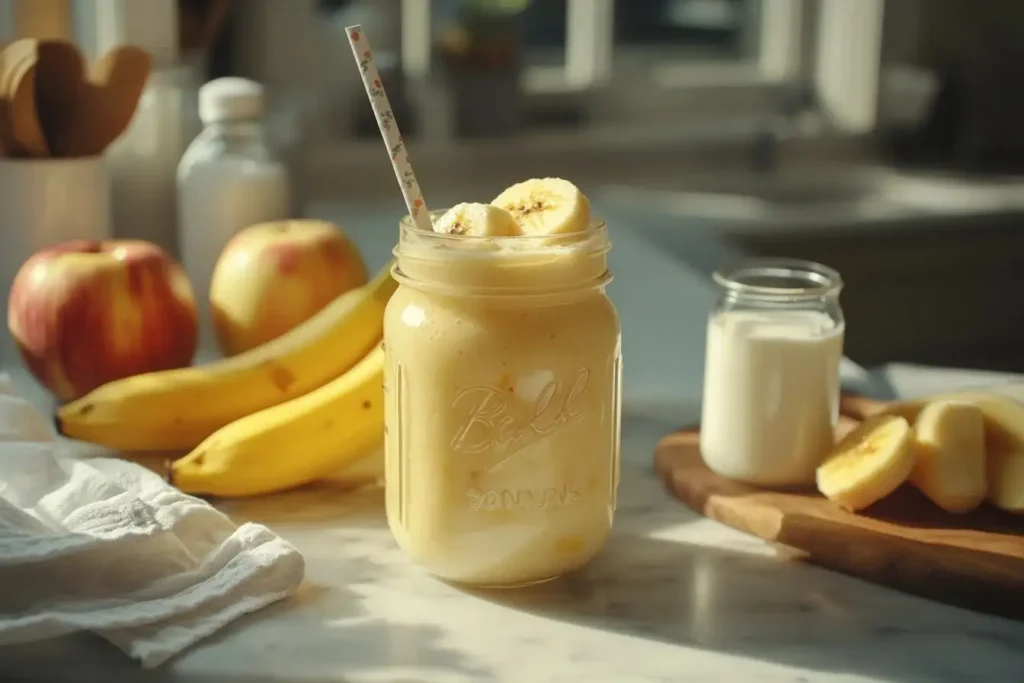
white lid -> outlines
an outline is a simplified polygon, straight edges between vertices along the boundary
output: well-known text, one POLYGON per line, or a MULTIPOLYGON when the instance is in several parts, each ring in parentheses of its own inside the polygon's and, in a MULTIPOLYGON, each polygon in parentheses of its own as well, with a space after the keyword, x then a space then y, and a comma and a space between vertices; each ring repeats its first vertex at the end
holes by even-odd
POLYGON ((223 77, 205 83, 199 90, 198 97, 199 101, 198 106, 200 119, 205 124, 228 120, 236 120, 257 118, 262 115, 264 102, 263 87, 260 83, 240 77, 223 77))

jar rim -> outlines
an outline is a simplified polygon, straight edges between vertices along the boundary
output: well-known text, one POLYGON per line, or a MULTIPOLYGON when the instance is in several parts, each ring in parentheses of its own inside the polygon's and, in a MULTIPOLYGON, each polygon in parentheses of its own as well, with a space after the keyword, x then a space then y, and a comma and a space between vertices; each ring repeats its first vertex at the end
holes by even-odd
POLYGON ((613 281, 613 275, 607 269, 594 279, 581 284, 565 284, 543 287, 468 287, 436 282, 430 284, 422 278, 413 277, 403 271, 397 262, 391 266, 392 277, 401 285, 411 285, 450 295, 467 295, 478 299, 483 298, 498 299, 513 298, 518 299, 541 298, 563 295, 582 290, 588 290, 605 287, 613 281))
MULTIPOLYGON (((606 286, 611 280, 606 258, 611 246, 605 221, 593 218, 587 230, 556 235, 523 235, 499 237, 455 235, 422 230, 406 215, 400 221, 400 237, 392 252, 396 256, 393 274, 400 283, 430 288, 438 291, 492 297, 551 296, 606 286)), ((442 214, 442 210, 430 212, 433 219, 442 214)))
POLYGON ((843 286, 843 281, 838 271, 823 264, 803 259, 765 257, 747 259, 735 264, 719 268, 713 274, 713 280, 730 294, 742 297, 796 299, 818 298, 838 292, 843 286))
MULTIPOLYGON (((429 232, 420 229, 410 214, 405 214, 400 221, 400 240, 397 248, 401 246, 402 238, 408 235, 413 236, 423 244, 444 245, 460 245, 467 247, 484 244, 503 245, 514 245, 518 248, 528 248, 534 244, 539 248, 565 247, 580 244, 585 244, 596 237, 603 237, 607 240, 607 223, 602 219, 592 216, 587 230, 557 235, 476 236, 429 232)), ((432 223, 445 213, 448 209, 431 210, 429 214, 432 223)))

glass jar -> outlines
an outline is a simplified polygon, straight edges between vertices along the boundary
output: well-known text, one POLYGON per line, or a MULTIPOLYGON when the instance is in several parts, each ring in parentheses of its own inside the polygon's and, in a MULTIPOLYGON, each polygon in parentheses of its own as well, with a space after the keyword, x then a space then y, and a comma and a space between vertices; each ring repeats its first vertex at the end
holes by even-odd
POLYGON ((709 468, 720 475, 762 486, 787 486, 813 483, 815 470, 833 445, 833 432, 838 416, 840 362, 842 357, 845 323, 838 297, 843 284, 837 271, 820 264, 791 259, 755 259, 713 274, 722 292, 708 322, 700 444, 701 455, 709 468))
POLYGON ((407 218, 401 223, 394 274, 400 285, 387 306, 384 328, 385 347, 387 516, 396 541, 418 564, 445 580, 482 586, 522 585, 551 579, 584 565, 600 550, 610 532, 619 481, 621 348, 619 318, 604 289, 611 279, 605 259, 610 247, 604 224, 596 224, 583 233, 553 237, 480 238, 419 231, 407 218))

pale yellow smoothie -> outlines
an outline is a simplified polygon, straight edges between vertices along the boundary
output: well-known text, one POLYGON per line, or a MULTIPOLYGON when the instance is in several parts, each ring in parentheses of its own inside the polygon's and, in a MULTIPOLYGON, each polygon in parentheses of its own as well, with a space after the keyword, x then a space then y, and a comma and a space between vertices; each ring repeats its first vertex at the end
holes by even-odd
POLYGON ((611 528, 619 475, 621 346, 618 316, 604 289, 610 279, 605 260, 609 245, 604 224, 593 223, 588 231, 554 237, 470 237, 421 232, 407 222, 402 225, 395 272, 400 285, 387 307, 384 336, 388 360, 385 374, 387 515, 391 529, 401 547, 425 569, 447 580, 478 585, 519 585, 553 578, 587 563, 604 544, 611 528))

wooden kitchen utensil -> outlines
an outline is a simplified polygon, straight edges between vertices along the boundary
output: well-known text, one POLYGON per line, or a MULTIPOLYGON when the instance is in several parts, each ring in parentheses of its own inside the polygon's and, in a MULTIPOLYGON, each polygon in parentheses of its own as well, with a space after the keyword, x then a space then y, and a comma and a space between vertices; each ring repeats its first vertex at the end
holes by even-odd
POLYGON ((151 68, 151 57, 146 51, 134 46, 120 46, 108 51, 93 66, 88 80, 81 90, 75 118, 70 155, 75 156, 89 156, 101 154, 129 125, 146 84, 151 68))
MULTIPOLYGON (((657 446, 655 456, 656 469, 670 491, 697 512, 760 538, 803 551, 808 561, 864 579, 943 602, 1024 621, 1024 517, 1016 517, 987 505, 963 516, 944 512, 908 485, 862 513, 846 512, 813 490, 777 492, 760 489, 719 476, 705 466, 699 452, 699 433, 695 430, 683 430, 666 436, 657 446)), ((844 404, 871 412, 885 405, 877 402, 847 398, 844 404)), ((838 429, 845 432, 857 423, 846 417, 838 429)))
POLYGON ((0 125, 0 135, 10 156, 46 157, 50 154, 36 112, 34 91, 35 69, 38 57, 38 41, 31 39, 20 39, 6 46, 0 54, 0 125))
POLYGON ((63 157, 69 155, 77 104, 84 85, 85 69, 83 57, 76 46, 69 41, 47 40, 39 42, 35 70, 35 110, 51 155, 55 157, 63 157))
POLYGON ((10 105, 11 119, 14 136, 20 149, 26 157, 41 158, 49 157, 50 153, 45 135, 37 112, 35 99, 36 65, 30 64, 11 94, 10 105))

